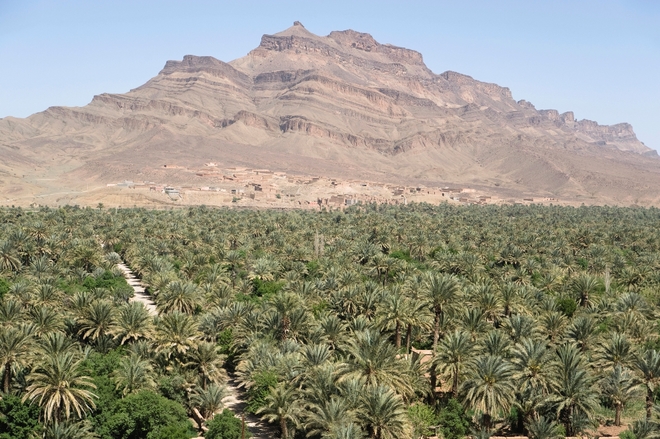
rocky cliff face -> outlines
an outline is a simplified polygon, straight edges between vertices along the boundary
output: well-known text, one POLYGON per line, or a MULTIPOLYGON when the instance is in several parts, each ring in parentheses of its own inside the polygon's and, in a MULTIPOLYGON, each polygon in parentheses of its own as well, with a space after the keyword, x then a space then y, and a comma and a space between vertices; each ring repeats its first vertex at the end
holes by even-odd
POLYGON ((258 146, 262 165, 273 155, 292 158, 270 164, 295 171, 286 165, 302 158, 330 163, 327 174, 372 172, 378 178, 484 186, 495 185, 515 191, 565 196, 589 193, 597 200, 626 199, 632 191, 649 192, 660 188, 658 163, 647 157, 655 152, 640 142, 627 122, 606 127, 589 120, 576 120, 572 112, 560 114, 555 110, 537 110, 529 101, 514 101, 510 89, 451 71, 435 74, 426 67, 420 52, 377 42, 371 35, 350 30, 332 32, 326 37, 314 35, 297 22, 291 28, 274 35, 264 35, 259 46, 244 57, 227 63, 208 56, 187 55, 180 61, 168 61, 160 73, 145 84, 125 94, 100 94, 83 108, 54 107, 25 119, 0 119, 0 153, 15 160, 5 165, 5 172, 25 168, 28 162, 37 174, 53 163, 62 163, 61 174, 104 160, 115 163, 118 170, 128 161, 133 166, 149 166, 170 154, 189 161, 215 160, 249 164, 257 158, 228 151, 229 145, 258 146))

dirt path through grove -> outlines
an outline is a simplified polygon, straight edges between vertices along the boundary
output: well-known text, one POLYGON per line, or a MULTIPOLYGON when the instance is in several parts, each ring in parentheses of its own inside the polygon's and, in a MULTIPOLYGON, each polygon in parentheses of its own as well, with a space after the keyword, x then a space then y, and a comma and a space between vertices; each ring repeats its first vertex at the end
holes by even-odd
MULTIPOLYGON (((262 421, 256 416, 245 412, 246 403, 244 399, 244 390, 238 387, 238 383, 231 375, 226 384, 226 387, 229 394, 223 399, 224 406, 230 409, 235 413, 237 417, 245 416, 245 424, 253 439, 274 439, 278 437, 273 426, 262 421)), ((128 300, 143 303, 151 316, 158 316, 158 310, 153 300, 146 292, 145 286, 126 264, 123 261, 116 266, 122 271, 127 282, 134 289, 134 296, 128 300)))

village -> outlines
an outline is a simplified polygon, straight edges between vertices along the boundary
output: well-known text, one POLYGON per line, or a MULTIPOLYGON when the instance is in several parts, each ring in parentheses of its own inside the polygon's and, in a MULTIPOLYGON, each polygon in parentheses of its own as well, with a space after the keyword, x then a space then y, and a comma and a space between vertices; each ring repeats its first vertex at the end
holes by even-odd
POLYGON ((174 164, 163 164, 161 171, 176 171, 180 182, 182 173, 188 176, 187 181, 200 180, 199 184, 176 184, 164 182, 144 181, 140 182, 128 180, 117 183, 108 183, 106 187, 140 192, 148 199, 158 204, 184 205, 234 206, 239 207, 320 209, 335 210, 361 204, 376 204, 405 205, 409 203, 427 203, 436 205, 445 202, 453 204, 475 205, 498 204, 538 204, 559 203, 558 199, 549 197, 514 199, 501 197, 471 188, 459 187, 447 187, 405 186, 372 181, 290 174, 271 170, 239 167, 223 167, 214 162, 209 162, 198 168, 189 168, 174 164))

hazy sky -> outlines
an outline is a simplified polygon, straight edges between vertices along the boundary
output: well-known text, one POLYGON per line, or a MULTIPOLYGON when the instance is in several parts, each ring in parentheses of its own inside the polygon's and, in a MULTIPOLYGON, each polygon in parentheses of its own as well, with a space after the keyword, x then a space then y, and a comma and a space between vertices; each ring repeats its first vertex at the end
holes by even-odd
POLYGON ((156 75, 168 59, 180 60, 185 54, 208 55, 227 61, 243 56, 258 45, 262 34, 279 32, 299 19, 310 32, 325 36, 332 30, 352 29, 372 34, 378 41, 421 51, 428 67, 438 74, 449 69, 510 88, 515 99, 530 100, 539 109, 574 110, 577 119, 592 119, 604 124, 631 122, 640 140, 653 149, 660 149, 660 1, 555 0, 351 1, 256 1, 42 0, 0 0, 0 116, 23 117, 55 105, 81 106, 90 102, 94 94, 127 92, 156 75))

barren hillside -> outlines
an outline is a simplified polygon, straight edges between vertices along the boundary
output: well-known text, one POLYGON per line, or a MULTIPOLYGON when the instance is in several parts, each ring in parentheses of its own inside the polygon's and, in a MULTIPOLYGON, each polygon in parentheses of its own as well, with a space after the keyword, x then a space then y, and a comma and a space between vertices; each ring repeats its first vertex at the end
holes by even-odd
POLYGON ((0 187, 6 200, 34 200, 41 195, 81 190, 123 180, 164 182, 163 164, 192 167, 214 160, 226 166, 244 166, 303 174, 407 184, 460 185, 510 194, 550 196, 569 200, 587 196, 590 203, 658 204, 660 184, 660 162, 653 151, 638 140, 627 122, 606 127, 589 120, 576 120, 571 112, 560 114, 554 110, 538 110, 528 101, 514 101, 509 88, 482 82, 452 71, 437 74, 427 69, 420 52, 376 42, 370 35, 349 30, 318 37, 296 22, 291 28, 274 35, 264 35, 260 45, 244 57, 227 63, 211 57, 185 56, 182 61, 168 61, 160 73, 145 84, 125 94, 100 94, 83 108, 53 107, 24 119, 0 118, 0 187))

